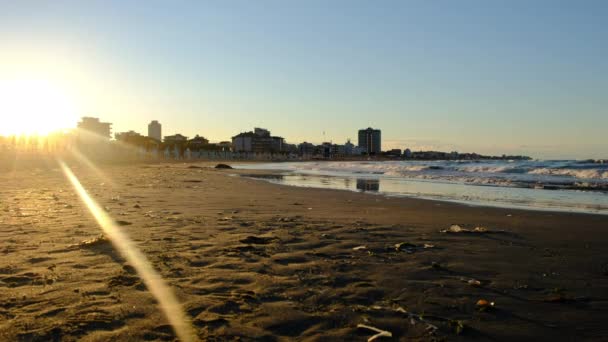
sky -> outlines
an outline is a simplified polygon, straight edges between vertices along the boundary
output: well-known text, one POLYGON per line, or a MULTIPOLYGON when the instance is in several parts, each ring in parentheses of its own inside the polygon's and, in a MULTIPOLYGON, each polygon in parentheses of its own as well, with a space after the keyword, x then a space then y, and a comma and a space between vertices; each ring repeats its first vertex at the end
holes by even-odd
MULTIPOLYGON (((71 112, 49 109, 43 122, 60 121, 76 122, 77 116, 94 116, 113 123, 115 132, 134 130, 146 134, 148 121, 160 120, 164 135, 179 133, 189 136, 201 135, 213 141, 228 140, 237 133, 263 127, 293 143, 332 141, 338 144, 357 137, 357 130, 370 126, 382 130, 383 148, 431 149, 492 154, 525 154, 540 158, 608 158, 608 1, 523 1, 473 0, 451 1, 340 1, 154 1, 40 1, 0 1, 0 80, 25 78, 43 80, 70 101, 71 112)), ((0 102, 14 96, 0 86, 0 102)), ((1 121, 11 120, 7 110, 0 112, 1 121)), ((38 103, 34 93, 24 102, 38 103)))

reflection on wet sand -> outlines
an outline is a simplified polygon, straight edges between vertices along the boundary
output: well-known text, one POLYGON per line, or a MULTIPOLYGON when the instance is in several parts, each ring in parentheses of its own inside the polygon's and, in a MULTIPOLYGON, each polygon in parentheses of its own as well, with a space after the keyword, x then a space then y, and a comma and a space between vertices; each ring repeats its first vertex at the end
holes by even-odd
POLYGON ((605 194, 600 193, 547 190, 540 190, 525 188, 471 185, 471 184, 408 179, 399 177, 354 177, 347 175, 319 175, 283 172, 279 174, 241 174, 241 176, 256 178, 260 178, 267 181, 294 186, 336 189, 375 193, 379 192, 391 196, 398 196, 413 197, 478 205, 514 208, 584 212, 608 214, 608 206, 606 206, 605 194), (382 181, 382 189, 380 189, 380 181, 382 181))
POLYGON ((367 191, 378 192, 379 190, 380 180, 378 179, 370 179, 358 178, 356 181, 356 185, 357 189, 364 192, 367 191))

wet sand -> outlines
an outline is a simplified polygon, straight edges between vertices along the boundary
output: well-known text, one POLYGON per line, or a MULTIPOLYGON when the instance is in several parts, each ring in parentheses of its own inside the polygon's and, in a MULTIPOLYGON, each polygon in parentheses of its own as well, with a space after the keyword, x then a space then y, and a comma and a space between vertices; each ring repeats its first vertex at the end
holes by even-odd
MULTIPOLYGON (((343 191, 288 187, 231 175, 240 171, 211 169, 209 163, 112 166, 101 168, 106 179, 82 166, 73 168, 83 185, 135 241, 174 290, 201 340, 336 340, 365 341, 376 333, 356 325, 363 324, 391 332, 393 340, 603 340, 608 334, 608 216, 473 207, 415 199, 394 198, 343 191), (455 223, 464 229, 487 228, 482 232, 441 233, 455 223), (482 298, 495 305, 482 310, 475 305, 482 298)), ((175 335, 131 265, 127 264, 106 240, 94 240, 102 232, 57 167, 0 173, 0 340, 42 341, 175 340, 175 335)))

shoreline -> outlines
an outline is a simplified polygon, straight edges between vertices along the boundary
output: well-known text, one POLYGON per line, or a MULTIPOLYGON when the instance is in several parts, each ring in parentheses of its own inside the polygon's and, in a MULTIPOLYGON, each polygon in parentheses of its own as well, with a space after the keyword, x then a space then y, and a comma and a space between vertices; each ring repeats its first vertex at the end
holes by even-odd
MULTIPOLYGON (((315 174, 299 174, 292 170, 285 170, 275 169, 271 170, 257 169, 240 169, 236 168, 234 175, 241 177, 283 186, 308 188, 313 189, 324 189, 360 193, 364 193, 369 195, 382 196, 393 198, 404 198, 418 200, 433 201, 443 203, 460 204, 458 205, 485 208, 483 207, 511 210, 518 210, 542 212, 567 213, 607 216, 608 212, 593 212, 583 209, 552 208, 544 207, 530 207, 497 203, 494 205, 490 202, 480 202, 452 199, 444 199, 421 196, 394 193, 379 191, 374 191, 355 189, 338 188, 288 184, 275 180, 285 175, 289 176, 324 177, 339 179, 346 179, 355 180, 356 176, 313 175, 315 174)), ((468 186, 475 186, 495 188, 502 188, 501 186, 472 184, 465 184, 468 186)), ((568 189, 566 190, 550 190, 553 191, 579 191, 568 189)), ((424 182, 424 180, 413 180, 416 182, 424 182)), ((516 189, 528 189, 524 188, 513 187, 516 189)), ((601 190, 600 193, 605 193, 601 190)))
MULTIPOLYGON (((359 323, 390 331, 396 339, 495 340, 542 338, 557 340, 601 339, 608 334, 604 323, 608 317, 608 261, 604 251, 608 241, 607 219, 603 215, 545 212, 479 207, 419 199, 372 196, 363 193, 284 186, 230 175, 238 170, 214 170, 215 162, 101 166, 101 171, 112 183, 100 179, 100 175, 82 166, 73 169, 83 185, 142 250, 176 294, 200 339, 328 340, 366 341, 373 333, 356 327, 359 323), (483 227, 479 232, 444 232, 453 224, 467 230, 483 227), (475 305, 481 298, 497 304, 481 311, 475 305)), ((146 288, 109 243, 82 244, 99 236, 100 231, 59 170, 0 174, 3 200, 0 204, 0 320, 0 339, 7 340, 125 340, 169 340, 176 338, 146 288)))

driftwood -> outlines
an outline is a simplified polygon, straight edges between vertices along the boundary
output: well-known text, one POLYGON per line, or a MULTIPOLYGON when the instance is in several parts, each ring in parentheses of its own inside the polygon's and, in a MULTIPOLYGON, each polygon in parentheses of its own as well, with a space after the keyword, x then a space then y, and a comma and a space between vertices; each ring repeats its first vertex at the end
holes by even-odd
POLYGON ((383 330, 370 326, 362 324, 358 324, 356 328, 362 328, 374 331, 376 334, 370 337, 367 341, 369 342, 373 341, 378 338, 383 337, 392 337, 392 333, 388 331, 383 330))

